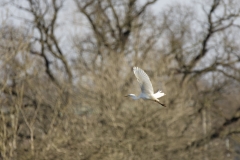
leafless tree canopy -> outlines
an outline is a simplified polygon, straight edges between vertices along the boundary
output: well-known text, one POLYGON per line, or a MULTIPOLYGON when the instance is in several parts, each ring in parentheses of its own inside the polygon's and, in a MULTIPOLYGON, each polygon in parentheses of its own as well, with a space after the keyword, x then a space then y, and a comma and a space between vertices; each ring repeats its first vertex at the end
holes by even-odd
POLYGON ((135 159, 168 160, 180 159, 185 160, 240 160, 240 155, 240 23, 239 0, 220 0, 198 1, 191 5, 173 4, 156 13, 151 7, 157 4, 157 0, 68 0, 26 0, 22 1, 12 0, 6 0, 0 3, 3 10, 10 6, 9 14, 2 16, 0 28, 0 154, 0 160, 54 159, 111 160, 135 159), (145 70, 150 77, 155 89, 162 88, 167 95, 159 100, 169 107, 163 108, 157 104, 146 101, 134 101, 123 97, 127 94, 139 92, 137 82, 132 71, 132 66, 137 66, 145 70))

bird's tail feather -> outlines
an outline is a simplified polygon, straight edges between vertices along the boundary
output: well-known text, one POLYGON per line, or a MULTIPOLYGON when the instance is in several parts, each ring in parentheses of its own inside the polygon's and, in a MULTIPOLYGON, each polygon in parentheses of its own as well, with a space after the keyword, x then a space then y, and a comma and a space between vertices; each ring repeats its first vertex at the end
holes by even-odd
POLYGON ((155 97, 158 98, 165 96, 166 94, 159 90, 159 91, 154 94, 155 97))

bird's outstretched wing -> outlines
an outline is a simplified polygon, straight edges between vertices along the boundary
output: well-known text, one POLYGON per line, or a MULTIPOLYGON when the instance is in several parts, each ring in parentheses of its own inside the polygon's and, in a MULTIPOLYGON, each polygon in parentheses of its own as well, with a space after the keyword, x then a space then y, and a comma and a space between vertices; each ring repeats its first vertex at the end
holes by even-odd
POLYGON ((147 74, 141 69, 137 67, 135 67, 134 66, 133 71, 140 85, 142 93, 149 95, 152 95, 154 93, 153 89, 152 84, 147 74))

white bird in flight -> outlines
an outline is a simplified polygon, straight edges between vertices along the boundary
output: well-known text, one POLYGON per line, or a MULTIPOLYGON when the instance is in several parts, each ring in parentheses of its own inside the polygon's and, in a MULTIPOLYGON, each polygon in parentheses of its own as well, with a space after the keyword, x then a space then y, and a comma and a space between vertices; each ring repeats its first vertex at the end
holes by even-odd
POLYGON ((139 82, 141 90, 141 92, 139 96, 137 96, 134 94, 130 94, 125 97, 130 97, 135 100, 142 99, 147 100, 151 100, 156 102, 160 104, 165 107, 166 107, 165 105, 159 102, 158 98, 165 96, 166 94, 159 90, 159 91, 154 94, 154 92, 151 81, 150 80, 148 75, 141 69, 137 67, 133 67, 133 71, 136 77, 138 82, 139 82))

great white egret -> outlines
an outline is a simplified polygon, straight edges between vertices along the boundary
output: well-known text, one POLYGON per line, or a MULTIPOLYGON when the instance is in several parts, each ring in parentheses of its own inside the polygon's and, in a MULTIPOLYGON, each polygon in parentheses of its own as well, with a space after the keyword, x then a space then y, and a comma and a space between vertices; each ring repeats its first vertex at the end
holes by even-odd
POLYGON ((130 94, 125 97, 130 97, 135 100, 142 99, 147 100, 151 100, 156 102, 160 104, 165 107, 166 107, 165 105, 159 102, 158 98, 165 96, 165 95, 166 94, 161 91, 160 90, 154 94, 154 92, 151 81, 150 80, 148 75, 141 69, 137 67, 133 67, 133 71, 136 77, 138 82, 139 82, 141 90, 141 92, 139 96, 137 96, 134 94, 130 94))

